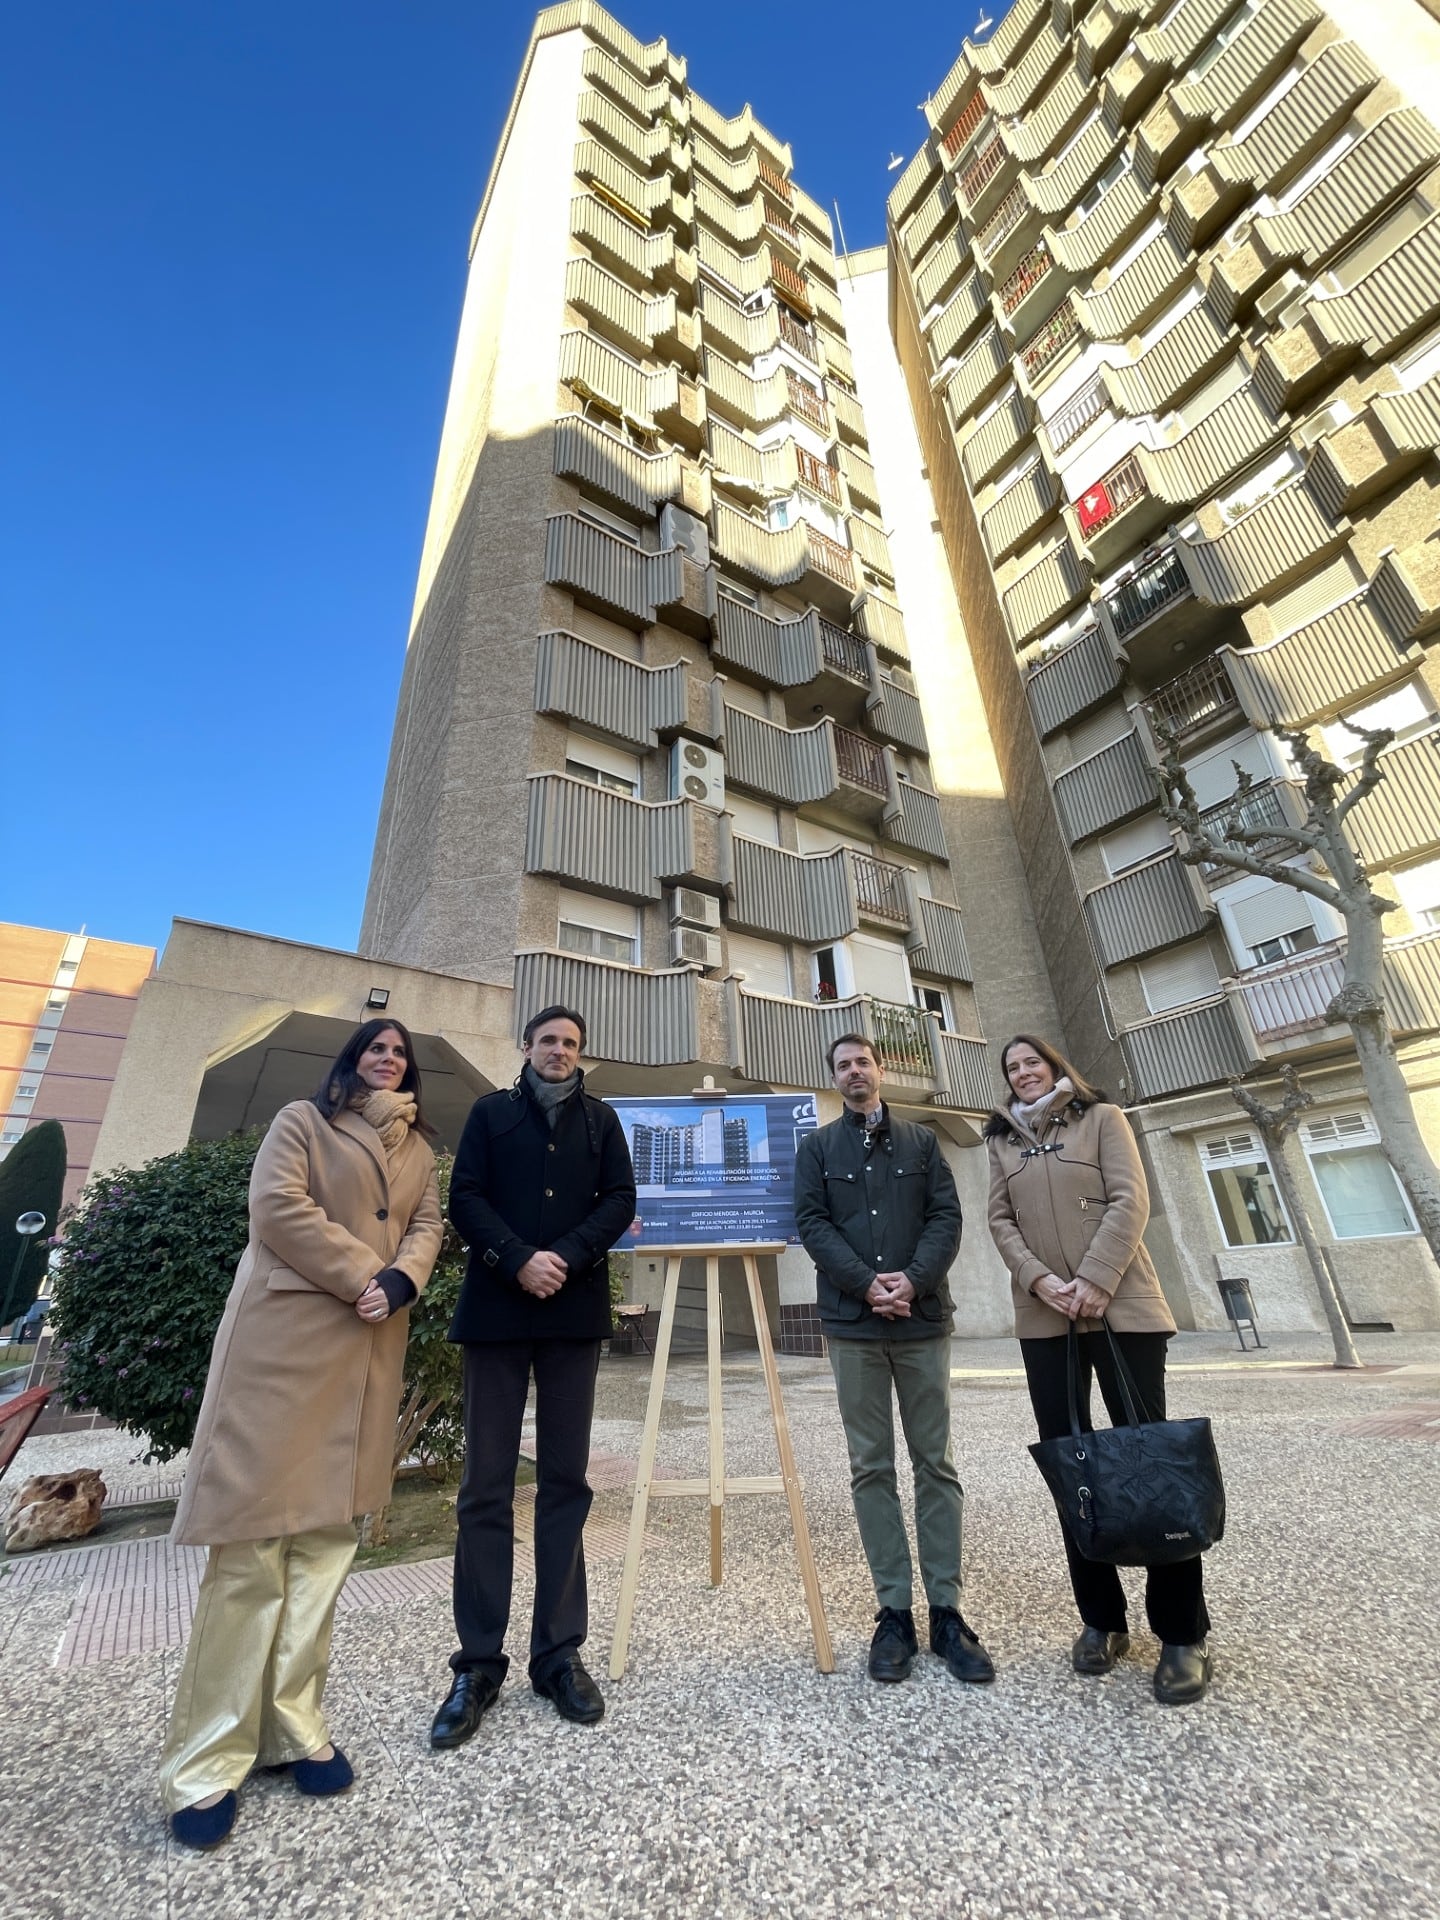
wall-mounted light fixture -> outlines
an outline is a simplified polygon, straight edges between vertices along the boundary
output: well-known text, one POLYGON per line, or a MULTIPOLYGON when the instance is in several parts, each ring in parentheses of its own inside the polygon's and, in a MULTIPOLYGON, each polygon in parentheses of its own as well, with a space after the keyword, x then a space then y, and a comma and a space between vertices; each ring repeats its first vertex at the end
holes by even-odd
POLYGON ((373 986, 368 992, 364 1005, 367 1011, 382 1011, 387 1009, 390 996, 390 990, 373 986))

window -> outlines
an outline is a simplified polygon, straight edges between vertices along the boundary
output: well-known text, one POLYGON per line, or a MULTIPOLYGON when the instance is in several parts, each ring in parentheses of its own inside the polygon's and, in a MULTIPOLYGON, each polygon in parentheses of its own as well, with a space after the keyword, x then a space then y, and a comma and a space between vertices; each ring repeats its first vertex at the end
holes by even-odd
POLYGON ((1315 949, 1319 945, 1317 932, 1313 924, 1258 941, 1251 950, 1255 966, 1264 966, 1299 953, 1315 949))
POLYGON ((0 1133, 0 1145, 8 1146, 18 1143, 22 1136, 21 1131, 12 1129, 0 1133))
POLYGON ((36 1053, 47 1052, 51 1050, 53 1043, 50 1039, 36 1038, 32 1044, 31 1051, 36 1053))
POLYGON ((38 1095, 39 1089, 38 1083, 19 1084, 16 1090, 16 1097, 23 1099, 33 1099, 38 1095))
POLYGON ((558 944, 562 951, 629 965, 637 964, 638 918, 635 909, 630 906, 563 888, 559 895, 558 944))
POLYGON ((564 770, 570 776, 631 797, 638 797, 640 790, 640 763, 635 756, 572 732, 567 738, 564 770))
POLYGON ((1149 1011, 1156 1014, 1213 997, 1220 989, 1218 971, 1207 944, 1202 941, 1182 946, 1141 961, 1137 967, 1149 1011))
POLYGON ((1403 906, 1417 930, 1440 929, 1440 859, 1432 859, 1393 874, 1393 878, 1403 906))
POLYGON ((791 526, 799 516, 798 503, 792 495, 770 501, 767 510, 767 520, 770 530, 783 530, 791 526))
POLYGON ((812 989, 816 1000, 830 1000, 850 998, 854 990, 850 956, 844 945, 836 944, 819 949, 812 956, 812 989))
POLYGON ((1301 1139, 1331 1227, 1338 1240, 1411 1234, 1416 1231, 1411 1212, 1394 1173, 1379 1144, 1379 1131, 1368 1111, 1358 1110, 1324 1115, 1301 1125, 1301 1139))
POLYGON ((938 1015, 940 1030, 944 1032, 952 1032, 952 1025, 948 995, 941 988, 917 984, 915 991, 915 1003, 920 1010, 938 1015))
POLYGON ((748 607, 758 609, 760 603, 758 594, 750 589, 721 577, 716 581, 717 591, 721 596, 748 607))
POLYGON ((635 943, 633 938, 561 919, 559 923, 559 946, 563 951, 633 965, 635 943))
POLYGON ((565 772, 572 777, 583 780, 611 791, 617 791, 633 797, 636 791, 634 781, 601 768, 595 767, 568 757, 565 763, 565 772))
POLYGON ((1397 745, 1434 726, 1435 714, 1422 684, 1418 680, 1409 682, 1381 697, 1355 709, 1324 729, 1327 747, 1333 759, 1344 767, 1358 766, 1363 758, 1366 743, 1346 721, 1373 732, 1387 728, 1393 731, 1397 745))
POLYGON ((580 519, 637 547, 640 543, 640 535, 636 528, 615 516, 588 504, 577 507, 577 515, 580 519))
POLYGON ((74 973, 78 968, 79 963, 78 959, 68 958, 62 960, 59 964, 57 971, 74 973))
POLYGON ((46 1003, 46 1012, 62 1012, 66 1008, 68 997, 65 992, 57 992, 50 995, 46 1003))
POLYGON ((1247 1247, 1291 1242, 1293 1237, 1262 1141, 1251 1131, 1242 1129, 1229 1133, 1205 1137, 1196 1142, 1226 1246, 1247 1247))
POLYGON ((789 949, 782 944, 732 933, 727 947, 731 972, 743 975, 747 991, 789 999, 793 993, 789 949))
POLYGON ((1204 76, 1257 12, 1259 0, 1244 0, 1244 4, 1219 27, 1192 65, 1186 78, 1192 84, 1204 76))
POLYGON ((1091 186, 1077 201, 1075 211, 1077 217, 1073 224, 1077 224, 1097 206, 1109 188, 1118 182, 1130 165, 1128 156, 1122 151, 1105 169, 1091 186))
POLYGON ((1098 843, 1108 874, 1113 878, 1159 853, 1169 851, 1173 843, 1168 827, 1158 814, 1150 814, 1110 834, 1101 836, 1098 843))

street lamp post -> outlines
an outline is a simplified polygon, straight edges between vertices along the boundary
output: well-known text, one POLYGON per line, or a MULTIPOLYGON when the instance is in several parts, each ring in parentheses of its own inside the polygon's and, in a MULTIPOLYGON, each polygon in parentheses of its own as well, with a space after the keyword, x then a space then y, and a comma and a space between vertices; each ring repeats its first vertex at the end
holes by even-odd
POLYGON ((17 1218, 15 1231, 19 1239, 19 1248, 4 1296, 3 1306, 0 1310, 0 1327, 9 1320, 11 1300, 16 1294, 22 1268, 34 1236, 43 1231, 47 1224, 47 1218, 42 1212, 28 1211, 17 1218))

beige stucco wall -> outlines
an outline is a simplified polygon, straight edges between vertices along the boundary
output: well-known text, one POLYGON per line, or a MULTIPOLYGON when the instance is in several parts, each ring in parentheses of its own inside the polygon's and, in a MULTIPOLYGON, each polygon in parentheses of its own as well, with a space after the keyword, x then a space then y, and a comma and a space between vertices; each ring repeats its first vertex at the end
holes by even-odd
POLYGON ((1431 0, 1324 0, 1325 11, 1365 50, 1383 76, 1391 80, 1407 99, 1423 110, 1434 124, 1440 125, 1440 22, 1430 10, 1431 0))

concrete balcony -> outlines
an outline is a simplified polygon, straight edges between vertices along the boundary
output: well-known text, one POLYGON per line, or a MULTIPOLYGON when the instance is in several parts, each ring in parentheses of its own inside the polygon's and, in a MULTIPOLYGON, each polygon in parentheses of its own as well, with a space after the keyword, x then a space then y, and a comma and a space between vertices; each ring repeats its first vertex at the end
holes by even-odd
MULTIPOLYGON (((1319 267, 1440 160, 1440 136, 1420 112, 1407 107, 1382 116, 1287 212, 1255 216, 1249 224, 1258 269, 1267 274, 1295 261, 1312 270, 1319 267)), ((1227 260, 1223 253, 1217 261, 1217 268, 1227 260)))
POLYGON ((1153 491, 1144 457, 1145 449, 1135 448, 1070 505, 1066 518, 1075 517, 1075 536, 1086 548, 1097 568, 1106 569, 1125 552, 1140 543, 1170 518, 1170 505, 1153 491))
POLYGON ((920 927, 920 905, 911 870, 885 860, 841 849, 845 856, 857 919, 868 920, 887 927, 903 927, 907 933, 907 946, 913 947, 912 942, 923 939, 920 927))
POLYGON ((655 749, 661 740, 686 726, 691 709, 687 666, 683 660, 664 667, 647 667, 562 630, 539 635, 536 654, 535 711, 577 721, 642 752, 655 749))
POLYGON ((942 176, 906 223, 900 234, 900 243, 912 271, 917 269, 922 257, 941 234, 957 217, 954 195, 948 178, 942 176))
POLYGON ((1377 85, 1380 75, 1354 40, 1335 40, 1325 46, 1306 66, 1300 78, 1240 140, 1225 136, 1211 147, 1205 170, 1212 178, 1211 192, 1217 195, 1237 185, 1257 192, 1273 192, 1295 177, 1331 140, 1359 101, 1377 85))
POLYGON ((912 972, 943 980, 969 982, 974 979, 965 940, 962 917, 958 909, 948 903, 925 896, 918 896, 920 944, 910 947, 910 961, 912 972))
MULTIPOLYGON (((1294 956, 1267 967, 1247 971, 1239 976, 1238 991, 1263 1057, 1275 1059, 1311 1046, 1347 1039, 1345 1026, 1329 1019, 1328 1008, 1344 982, 1345 946, 1343 941, 1321 951, 1294 956)), ((1440 934, 1432 932, 1385 944, 1383 971, 1386 1018, 1396 1035, 1432 1032, 1440 1027, 1440 934)))
POLYGON ((739 669, 749 676, 779 688, 807 686, 826 674, 868 690, 871 679, 870 655, 863 639, 823 618, 814 607, 794 619, 777 620, 722 594, 717 597, 711 650, 715 658, 739 669))
POLYGON ((1063 28, 1057 28, 1052 19, 1045 19, 1020 60, 1008 69, 1003 78, 981 78, 981 89, 993 113, 1000 118, 1019 117, 1031 105, 1069 49, 1069 33, 1063 28))
POLYGON ((654 229, 671 227, 680 239, 687 237, 692 221, 689 199, 677 195, 669 173, 653 178, 636 172, 599 141, 582 139, 575 149, 575 173, 586 184, 602 189, 612 200, 654 229))
POLYGON ((1125 1029, 1120 1039, 1129 1070, 1132 1097, 1147 1100, 1223 1082, 1246 1073, 1256 1062, 1251 1041, 1229 998, 1223 996, 1125 1029))
POLYGON ((1059 229, 1047 228, 1045 236, 1056 262, 1076 277, 1093 275, 1104 263, 1124 249, 1152 215, 1155 193, 1143 184, 1133 168, 1112 185, 1096 207, 1076 223, 1059 229))
POLYGON ((1315 442, 1310 456, 1307 483, 1326 513, 1335 518, 1351 512, 1391 489, 1434 455, 1440 444, 1440 376, 1408 392, 1377 395, 1359 416, 1315 442))
POLYGON ((926 118, 939 137, 939 154, 948 165, 974 136, 988 114, 987 102, 979 90, 976 72, 962 46, 962 51, 939 86, 926 103, 926 118))
POLYGON ((1101 118, 1091 122, 1068 152, 1039 171, 1027 173, 1026 178, 1031 199, 1042 214, 1051 220, 1069 215, 1089 184, 1115 154, 1114 136, 1101 118))
POLYGON ((900 609, 882 594, 869 588, 853 604, 852 614, 854 629, 882 653, 903 664, 909 661, 909 653, 900 609))
POLYGON ((1040 529, 1054 517, 1059 503, 1055 479, 1038 457, 1034 464, 1015 480, 990 504, 976 503, 981 531, 992 563, 996 565, 1034 539, 1040 529))
POLYGON ((1034 166, 1062 147, 1093 106, 1093 96, 1072 58, 1059 70, 1057 78, 1035 106, 1017 122, 1006 122, 1002 128, 1002 138, 1010 151, 1026 169, 1034 166))
POLYGON ((1100 87, 1100 100, 1105 122, 1114 136, 1135 125, 1158 95, 1170 74, 1172 62, 1168 52, 1156 47, 1153 34, 1140 32, 1124 49, 1106 73, 1100 87))
POLYGON ((1055 312, 1070 292, 1071 278, 1056 262, 1047 241, 1042 237, 994 291, 993 299, 1002 325, 1012 340, 1026 340, 1055 312))
POLYGON ((957 284, 971 262, 971 247, 968 234, 958 226, 947 234, 932 251, 914 275, 917 307, 923 316, 957 284))
POLYGON ((745 312, 707 282, 698 287, 697 296, 706 347, 720 347, 732 362, 736 359, 751 361, 763 354, 773 351, 780 343, 779 308, 773 304, 759 312, 745 312))
POLYGON ((761 183, 760 155, 751 147, 733 158, 710 140, 702 130, 692 132, 692 145, 695 168, 734 199, 748 201, 754 196, 761 183))
MULTIPOLYGON (((823 279, 812 274, 808 282, 811 303, 817 320, 836 334, 843 334, 846 324, 844 312, 837 291, 832 290, 823 279)), ((822 265, 818 259, 812 258, 809 264, 818 269, 822 265)), ((772 253, 772 271, 775 258, 772 253)))
POLYGON ((896 785, 890 749, 826 718, 807 728, 788 729, 727 705, 723 708, 726 781, 792 807, 825 802, 875 823, 895 810, 892 796, 896 785))
POLYGON ((601 89, 640 120, 652 120, 674 106, 669 77, 648 84, 643 83, 608 53, 597 47, 587 47, 582 57, 582 76, 594 87, 601 89))
POLYGON ((1109 411, 1109 398, 1099 371, 1077 390, 1061 409, 1044 422, 1043 437, 1038 444, 1052 471, 1058 472, 1059 456, 1068 448, 1083 438, 1090 428, 1109 411))
POLYGON ((1018 349, 1014 361, 1017 384, 1032 397, 1071 360, 1084 344, 1085 337, 1072 294, 1067 294, 1056 309, 1018 349))
POLYGON ((775 1087, 813 1088, 823 1080, 825 1054, 831 1042, 847 1032, 863 1032, 871 1039, 897 1095, 916 1094, 928 1101, 949 1090, 940 1078, 938 1021, 918 1009, 858 995, 842 1000, 813 1002, 749 993, 738 981, 732 984, 737 1059, 731 1064, 748 1079, 775 1087))
POLYGON ((726 118, 697 94, 690 93, 692 124, 718 148, 731 155, 738 155, 752 147, 783 174, 788 174, 793 163, 789 143, 782 142, 761 123, 747 104, 739 114, 726 118))
POLYGON ((949 854, 942 825, 938 799, 932 792, 909 781, 897 780, 892 789, 892 806, 899 810, 886 813, 882 832, 886 839, 915 853, 948 862, 949 854))
POLYGON ((1347 523, 1335 524, 1320 508, 1310 487, 1300 479, 1277 490, 1213 538, 1183 538, 1177 542, 1177 550, 1197 596, 1215 605, 1246 606, 1276 593, 1345 547, 1351 534, 1347 523))
POLYGON ((1102 622, 1118 648, 1123 648, 1131 637, 1168 610, 1194 596, 1191 582, 1175 548, 1171 547, 1154 560, 1145 563, 1127 578, 1102 596, 1099 603, 1102 622))
POLYGON ((854 553, 867 573, 875 576, 891 587, 894 583, 894 566, 886 536, 879 523, 858 512, 850 515, 847 522, 854 553))
POLYGON ((691 564, 678 548, 660 552, 647 551, 571 513, 552 515, 546 521, 545 579, 547 583, 569 588, 579 601, 638 629, 655 623, 664 608, 668 619, 683 611, 702 619, 709 596, 704 570, 691 564))
MULTIPOLYGON (((711 185, 701 176, 697 176, 694 193, 695 217, 713 226, 727 243, 738 249, 751 250, 767 235, 766 203, 761 195, 739 204, 711 185)), ((788 221, 783 223, 787 240, 793 239, 794 245, 785 246, 797 263, 803 258, 798 231, 788 221)))
POLYGON ((1350 835, 1372 872, 1435 849, 1440 840, 1440 732, 1431 732, 1389 748, 1379 760, 1384 778, 1347 818, 1350 835))
POLYGON ((1196 126, 1228 127, 1241 119, 1277 79, 1295 51, 1324 17, 1315 0, 1261 0, 1259 8, 1198 81, 1177 84, 1172 95, 1179 114, 1196 126))
POLYGON ((659 164, 669 162, 674 134, 668 122, 654 123, 651 114, 644 115, 650 125, 637 124, 631 113, 620 108, 607 90, 582 92, 578 105, 578 120, 584 129, 613 150, 620 159, 641 174, 652 174, 659 164))
POLYGON ((932 365, 937 368, 961 351, 982 324, 992 319, 992 311, 988 294, 978 272, 968 272, 948 303, 931 324, 926 337, 932 365))
POLYGON ((888 219, 898 228, 919 203, 932 183, 937 170, 937 163, 928 138, 902 172, 885 200, 888 219))
POLYGON ((1017 170, 1016 156, 997 130, 978 143, 953 178, 957 197, 972 226, 981 225, 1014 182, 1017 170))
POLYGON ((1225 651, 1225 666, 1251 724, 1262 729, 1277 723, 1291 727, 1306 726, 1412 675, 1420 656, 1395 637, 1378 611, 1373 588, 1340 603, 1283 638, 1266 645, 1225 651))
POLYGON ((851 550, 836 543, 802 521, 776 530, 716 498, 712 513, 712 544, 715 556, 729 568, 765 587, 794 586, 822 607, 835 612, 847 612, 858 584, 851 550))
POLYGON ((994 280, 1004 279, 1018 260, 1034 245, 1040 234, 1041 216, 1030 199, 1022 176, 1011 188, 974 237, 973 248, 977 261, 994 280))
POLYGON ((679 452, 646 453, 617 433, 578 413, 558 418, 555 428, 554 472, 580 481, 586 488, 652 515, 660 502, 680 497, 683 483, 682 462, 679 452))
POLYGON ((998 328, 992 325, 979 338, 960 361, 945 388, 945 401, 952 423, 957 429, 983 407, 1009 376, 1012 364, 1009 352, 998 328))
POLYGON ((998 27, 983 43, 977 44, 967 38, 963 45, 963 55, 974 73, 994 80, 1015 63, 1031 34, 1036 32, 1045 20, 1049 0, 1015 0, 998 27))
POLYGON ((874 467, 868 458, 853 447, 842 445, 838 448, 837 463, 851 505, 879 513, 881 509, 879 490, 874 467))
POLYGON ((559 377, 583 399, 596 399, 607 409, 650 431, 660 428, 694 452, 701 445, 705 416, 705 399, 699 388, 672 366, 650 371, 637 365, 592 331, 572 331, 562 334, 559 377))
POLYGON ((1200 385, 1236 350, 1236 333, 1218 322, 1205 305, 1194 307, 1133 360, 1109 362, 1100 372, 1110 402, 1118 412, 1135 417, 1163 413, 1200 385))
POLYGON ((1119 740, 1054 777, 1052 787, 1058 813, 1071 846, 1152 809, 1157 805, 1158 789, 1155 775, 1139 734, 1132 729, 1119 740))
POLYGON ((827 383, 827 395, 839 436, 852 446, 868 447, 868 437, 865 425, 863 410, 858 399, 840 384, 833 381, 827 383))
MULTIPOLYGON (((1202 831, 1214 844, 1242 847, 1264 858, 1297 851, 1292 830, 1304 825, 1304 801, 1294 783, 1274 779, 1249 788, 1243 798, 1232 797, 1203 810, 1199 816, 1202 831), (1232 837, 1236 829, 1249 830, 1274 829, 1265 839, 1253 842, 1236 841, 1232 837)), ((1236 871, 1219 860, 1205 860, 1196 869, 1212 890, 1237 877, 1236 871)))
POLYGON ((1072 297, 1081 322, 1093 339, 1122 341, 1144 328, 1167 306, 1194 272, 1194 261, 1186 249, 1179 247, 1167 230, 1161 232, 1116 276, 1102 269, 1086 293, 1075 292, 1072 297))
POLYGON ((1034 424, 1031 404, 1016 388, 1012 387, 989 417, 961 437, 957 432, 957 443, 963 469, 972 491, 977 493, 998 472, 1012 462, 1019 447, 1031 437, 1034 424))
POLYGON ((689 287, 695 282, 694 258, 677 247, 674 233, 651 233, 626 218, 592 194, 582 194, 572 200, 571 231, 586 246, 594 259, 639 287, 652 292, 655 282, 664 287, 689 287))
POLYGON ((983 1039, 941 1031, 938 1035, 937 1069, 946 1084, 936 1091, 935 1104, 979 1114, 986 1114, 997 1098, 987 1044, 983 1039))
POLYGON ((700 1048, 700 985, 694 970, 649 971, 548 949, 519 951, 515 956, 514 989, 517 1028, 531 1009, 557 1004, 584 1007, 587 1021, 587 1058, 646 1066, 682 1065, 698 1059, 700 1048))
POLYGON ((1093 83, 1101 76, 1135 31, 1155 9, 1152 0, 1099 0, 1083 21, 1076 38, 1076 63, 1081 76, 1087 83, 1093 83))
POLYGON ((834 232, 829 214, 802 188, 793 180, 789 182, 794 219, 805 231, 819 241, 821 248, 833 256, 834 248, 834 232))
POLYGON ((1043 740, 1110 699, 1119 681, 1112 652, 1097 628, 1092 626, 1065 647, 1034 660, 1026 671, 1025 692, 1037 730, 1043 740))
MULTIPOLYGON (((815 334, 819 347, 819 365, 824 372, 838 377, 841 382, 853 387, 856 378, 853 358, 846 342, 836 334, 824 328, 816 328, 815 334)), ((797 344, 787 333, 785 337, 793 345, 797 344)), ((782 333, 785 316, 782 312, 782 333)))
POLYGON ((877 671, 867 702, 867 725, 881 738, 913 752, 928 756, 929 748, 921 704, 914 692, 898 684, 893 676, 877 671))
POLYGON ((697 808, 689 799, 650 804, 563 774, 530 775, 525 870, 580 883, 607 896, 641 903, 660 899, 665 884, 719 876, 712 815, 703 815, 703 833, 697 834, 697 808))
POLYGON ((694 367, 696 332, 693 316, 678 311, 674 294, 655 297, 640 294, 593 259, 576 256, 567 265, 565 298, 568 304, 588 319, 597 332, 635 357, 644 357, 663 347, 662 358, 681 358, 694 367))
POLYGON ((1083 904, 1100 963, 1106 969, 1195 937, 1204 930, 1213 915, 1199 904, 1197 882, 1175 853, 1166 854, 1087 894, 1083 904))
POLYGON ((1434 536, 1387 555, 1378 569, 1370 590, 1377 608, 1401 644, 1409 646, 1434 634, 1440 627, 1440 539, 1434 536))
MULTIPOLYGON (((701 266, 708 268, 728 285, 744 296, 756 293, 770 283, 772 262, 767 248, 743 255, 727 244, 713 228, 702 224, 695 231, 695 255, 701 266)), ((807 314, 810 310, 807 296, 804 307, 807 314)), ((795 275, 796 279, 804 286, 803 276, 795 275)))
POLYGON ((1067 534, 1039 557, 1019 567, 1010 580, 1001 586, 1000 596, 1014 644, 1018 648, 1041 634, 1088 595, 1094 570, 1088 558, 1078 553, 1067 534))
POLYGON ((703 376, 709 410, 738 426, 756 430, 772 425, 790 412, 790 388, 783 365, 761 379, 706 346, 703 355, 703 376))
MULTIPOLYGON (((813 945, 843 939, 859 926, 859 912, 847 851, 841 848, 827 854, 803 855, 734 834, 731 841, 732 890, 726 920, 735 930, 813 945)), ((909 910, 905 905, 901 924, 909 925, 909 910)))

